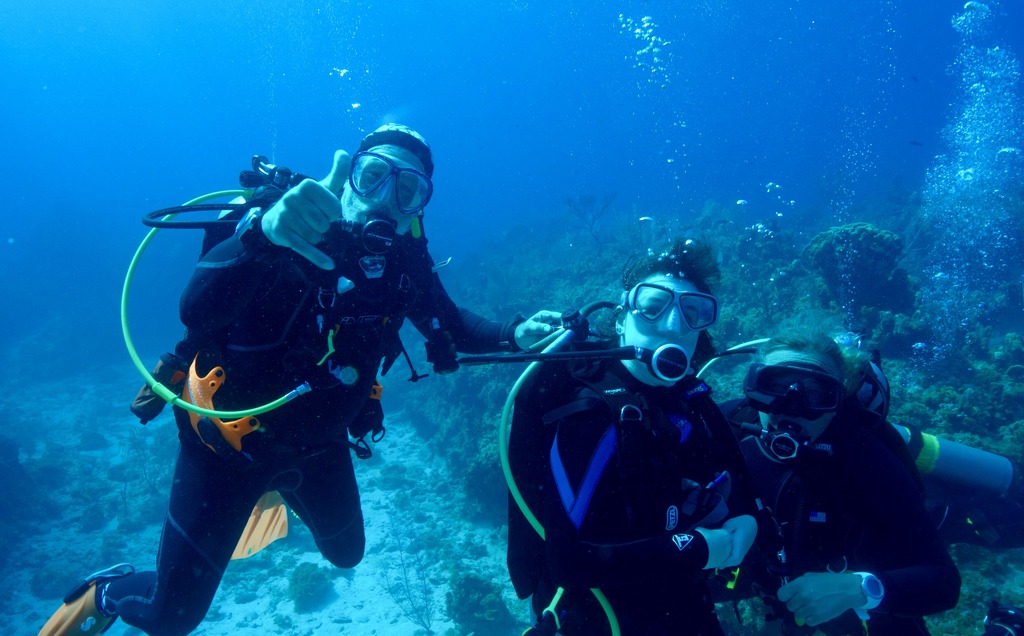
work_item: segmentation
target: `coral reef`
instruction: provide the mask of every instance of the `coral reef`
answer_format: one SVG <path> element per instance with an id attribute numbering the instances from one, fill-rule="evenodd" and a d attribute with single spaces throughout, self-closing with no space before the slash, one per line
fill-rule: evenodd
<path id="1" fill-rule="evenodd" d="M 398 607 L 405 618 L 425 630 L 428 634 L 432 634 L 432 626 L 436 617 L 436 609 L 434 601 L 434 587 L 430 581 L 428 563 L 436 560 L 437 546 L 432 545 L 428 535 L 420 528 L 399 525 L 397 512 L 393 510 L 388 514 L 388 528 L 389 538 L 394 548 L 394 558 L 386 562 L 380 574 L 381 582 L 388 595 Z"/>
<path id="2" fill-rule="evenodd" d="M 821 274 L 834 298 L 844 307 L 871 307 L 904 313 L 912 311 L 914 306 L 913 286 L 907 271 L 897 266 L 903 254 L 903 240 L 895 233 L 864 222 L 855 222 L 827 230 L 816 235 L 804 250 L 804 255 L 813 268 Z"/>
<path id="3" fill-rule="evenodd" d="M 334 592 L 331 581 L 327 573 L 327 569 L 310 562 L 303 562 L 294 569 L 289 576 L 289 594 L 297 612 L 303 612 L 314 611 L 329 600 Z"/>
<path id="4" fill-rule="evenodd" d="M 447 597 L 447 611 L 463 634 L 494 634 L 509 630 L 514 624 L 513 618 L 502 600 L 501 587 L 495 582 L 465 571 L 457 570 L 452 573 L 450 584 L 450 591 Z"/>

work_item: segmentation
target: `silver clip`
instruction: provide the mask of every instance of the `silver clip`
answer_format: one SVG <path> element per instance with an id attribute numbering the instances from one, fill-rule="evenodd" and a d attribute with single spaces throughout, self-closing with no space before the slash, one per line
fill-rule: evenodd
<path id="1" fill-rule="evenodd" d="M 317 296 L 318 304 L 323 308 L 333 308 L 334 306 L 337 294 L 334 290 L 320 287 Z M 325 298 L 329 298 L 329 304 L 325 304 Z"/>
<path id="2" fill-rule="evenodd" d="M 643 419 L 643 414 L 640 408 L 631 404 L 624 405 L 620 411 L 619 419 L 620 423 L 633 422 L 641 422 Z"/>
<path id="3" fill-rule="evenodd" d="M 431 273 L 435 273 L 444 267 L 450 264 L 452 260 L 452 257 L 450 257 L 436 264 L 431 268 Z"/>

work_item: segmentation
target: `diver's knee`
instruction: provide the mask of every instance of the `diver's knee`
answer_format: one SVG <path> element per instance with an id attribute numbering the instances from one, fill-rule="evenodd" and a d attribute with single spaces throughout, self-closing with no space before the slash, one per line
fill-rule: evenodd
<path id="1" fill-rule="evenodd" d="M 318 548 L 323 556 L 332 564 L 340 568 L 353 568 L 362 560 L 365 553 L 365 538 L 364 519 L 361 511 L 357 508 L 345 522 L 344 528 L 324 537 L 320 532 L 314 531 L 314 538 Z M 339 527 L 336 521 L 334 528 Z"/>
<path id="2" fill-rule="evenodd" d="M 334 540 L 320 545 L 320 550 L 325 559 L 338 568 L 353 568 L 360 563 L 364 556 L 365 552 L 365 540 L 355 541 L 340 541 Z"/>

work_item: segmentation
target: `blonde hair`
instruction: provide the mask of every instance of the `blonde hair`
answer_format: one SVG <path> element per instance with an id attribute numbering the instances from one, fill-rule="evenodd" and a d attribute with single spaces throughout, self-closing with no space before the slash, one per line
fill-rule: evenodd
<path id="1" fill-rule="evenodd" d="M 817 325 L 807 324 L 789 327 L 773 337 L 762 349 L 762 356 L 785 351 L 799 352 L 820 358 L 831 368 L 839 370 L 847 396 L 855 393 L 862 383 L 869 359 L 868 355 L 861 350 L 839 345 L 831 334 L 818 323 Z"/>

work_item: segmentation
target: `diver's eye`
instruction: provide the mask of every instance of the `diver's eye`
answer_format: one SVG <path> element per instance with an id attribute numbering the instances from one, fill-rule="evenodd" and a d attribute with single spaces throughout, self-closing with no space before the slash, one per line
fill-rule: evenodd
<path id="1" fill-rule="evenodd" d="M 665 308 L 672 300 L 672 293 L 665 290 L 654 287 L 642 286 L 636 292 L 635 308 L 638 313 L 644 317 L 650 319 L 655 319 L 663 312 Z"/>

